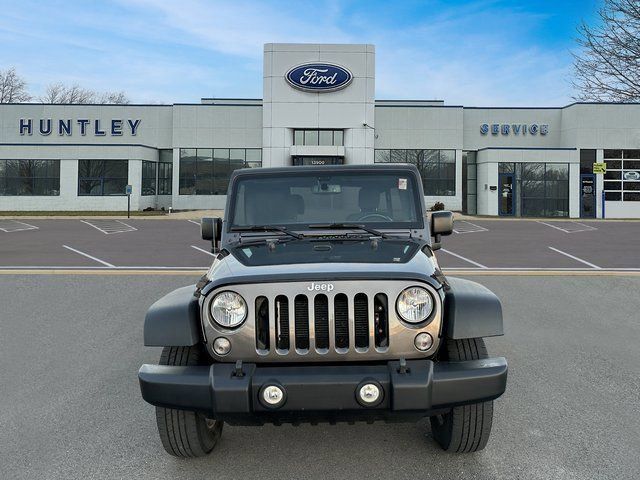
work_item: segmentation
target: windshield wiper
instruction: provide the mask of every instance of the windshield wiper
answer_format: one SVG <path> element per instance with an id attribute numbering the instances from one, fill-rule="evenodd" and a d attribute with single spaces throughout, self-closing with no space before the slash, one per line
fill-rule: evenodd
<path id="1" fill-rule="evenodd" d="M 330 223 L 326 224 L 312 224 L 307 227 L 313 229 L 330 229 L 328 230 L 337 229 L 341 230 L 352 229 L 358 229 L 366 232 L 378 237 L 385 238 L 389 238 L 386 234 L 377 230 L 369 228 L 361 224 L 341 223 Z"/>
<path id="2" fill-rule="evenodd" d="M 235 227 L 231 227 L 231 231 L 236 232 L 260 232 L 258 231 L 267 232 L 280 232 L 285 234 L 296 239 L 300 239 L 304 238 L 304 235 L 289 230 L 285 227 L 283 227 L 272 225 L 261 225 L 257 226 Z"/>

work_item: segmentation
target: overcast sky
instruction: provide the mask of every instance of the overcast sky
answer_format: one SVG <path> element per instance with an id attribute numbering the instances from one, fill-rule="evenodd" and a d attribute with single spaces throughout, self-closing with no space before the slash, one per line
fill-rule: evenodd
<path id="1" fill-rule="evenodd" d="M 571 103 L 571 52 L 575 46 L 576 26 L 581 19 L 592 20 L 600 0 L 472 1 L 448 0 L 408 2 L 360 1 L 230 1 L 182 0 L 62 1 L 0 0 L 0 70 L 13 65 L 27 81 L 32 94 L 39 95 L 50 82 L 63 81 L 98 90 L 125 90 L 134 102 L 199 102 L 201 97 L 262 97 L 262 44 L 271 42 L 312 43 L 372 43 L 376 45 L 376 99 L 443 99 L 448 104 L 473 106 L 512 105 L 551 106 Z"/>

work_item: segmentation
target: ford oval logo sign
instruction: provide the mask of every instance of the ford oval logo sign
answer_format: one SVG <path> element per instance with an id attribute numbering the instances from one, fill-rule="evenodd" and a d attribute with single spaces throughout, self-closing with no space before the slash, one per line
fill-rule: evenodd
<path id="1" fill-rule="evenodd" d="M 623 176 L 624 180 L 640 180 L 640 172 L 636 171 L 625 171 Z"/>
<path id="2" fill-rule="evenodd" d="M 292 68 L 286 73 L 285 78 L 289 84 L 298 89 L 311 92 L 326 92 L 335 91 L 344 88 L 349 85 L 353 78 L 352 73 L 344 67 L 335 64 L 323 63 L 309 63 L 307 64 L 299 65 Z"/>

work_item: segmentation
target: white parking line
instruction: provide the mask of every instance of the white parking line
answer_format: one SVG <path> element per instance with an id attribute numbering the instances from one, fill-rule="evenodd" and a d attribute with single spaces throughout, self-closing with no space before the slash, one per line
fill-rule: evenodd
<path id="1" fill-rule="evenodd" d="M 84 256 L 111 268 L 116 268 L 115 265 L 109 263 L 98 258 L 78 250 L 73 248 L 66 245 L 62 245 L 63 247 L 80 255 Z"/>
<path id="2" fill-rule="evenodd" d="M 549 246 L 548 248 L 554 251 L 570 258 L 584 264 L 589 266 L 594 269 L 602 269 L 602 268 L 594 264 L 584 260 L 580 258 L 563 251 L 559 250 L 559 249 Z"/>
<path id="3" fill-rule="evenodd" d="M 541 224 L 569 234 L 574 233 L 597 230 L 597 228 L 580 222 L 569 222 L 573 225 L 577 225 L 584 228 L 568 230 L 553 224 L 537 220 L 536 222 Z"/>
<path id="4" fill-rule="evenodd" d="M 441 248 L 440 251 L 448 254 L 463 260 L 478 267 L 479 268 L 483 269 L 487 269 L 488 267 L 484 265 L 469 259 L 465 257 L 448 250 Z"/>
<path id="5" fill-rule="evenodd" d="M 216 256 L 216 254 L 211 253 L 211 252 L 201 248 L 194 245 L 191 245 L 191 247 L 199 251 L 209 255 L 212 256 Z"/>
<path id="6" fill-rule="evenodd" d="M 123 222 L 119 220 L 91 220 L 93 221 L 80 220 L 81 222 L 86 224 L 96 229 L 105 234 L 124 233 L 138 230 L 136 228 Z"/>
<path id="7" fill-rule="evenodd" d="M 457 227 L 453 229 L 454 233 L 458 234 L 484 232 L 489 230 L 486 228 L 468 221 L 463 220 L 459 220 L 453 224 Z"/>
<path id="8" fill-rule="evenodd" d="M 201 224 L 200 222 L 189 219 L 186 221 L 188 221 L 197 225 L 200 226 Z"/>
<path id="9" fill-rule="evenodd" d="M 12 220 L 8 219 L 9 220 L 0 220 L 0 230 L 5 231 L 3 232 L 9 233 L 21 231 L 25 231 L 39 229 L 39 227 L 22 222 L 16 220 Z"/>

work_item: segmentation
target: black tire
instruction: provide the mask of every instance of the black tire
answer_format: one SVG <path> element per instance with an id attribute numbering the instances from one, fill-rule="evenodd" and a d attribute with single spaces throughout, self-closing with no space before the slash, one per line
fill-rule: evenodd
<path id="1" fill-rule="evenodd" d="M 487 444 L 491 430 L 493 414 L 493 401 L 479 403 L 455 407 L 445 414 L 435 416 L 430 418 L 433 437 L 445 451 L 460 453 L 468 453 L 482 450 Z M 455 340 L 448 339 L 442 348 L 440 359 L 455 361 L 480 359 L 488 357 L 487 349 L 482 338 Z"/>
<path id="2" fill-rule="evenodd" d="M 164 449 L 170 454 L 177 457 L 199 457 L 204 456 L 211 452 L 216 445 L 222 433 L 223 422 L 206 418 L 203 414 L 187 411 L 156 407 L 156 418 L 159 435 Z M 172 365 L 181 366 L 204 365 L 209 363 L 207 354 L 198 346 L 192 347 L 164 347 L 159 361 L 159 365 Z"/>

